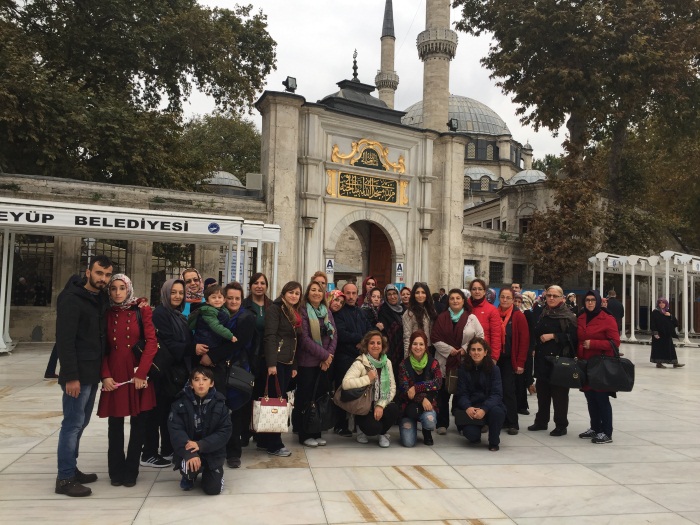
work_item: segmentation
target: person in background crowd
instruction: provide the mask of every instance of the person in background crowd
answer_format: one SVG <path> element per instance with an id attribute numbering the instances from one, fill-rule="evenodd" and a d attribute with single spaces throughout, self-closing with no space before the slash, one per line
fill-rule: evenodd
<path id="1" fill-rule="evenodd" d="M 12 292 L 12 303 L 17 306 L 24 306 L 30 303 L 30 288 L 28 283 L 25 277 L 20 276 L 17 281 Z"/>
<path id="2" fill-rule="evenodd" d="M 460 368 L 457 389 L 455 396 L 455 410 L 464 411 L 470 420 L 484 421 L 488 428 L 488 446 L 490 451 L 498 451 L 500 443 L 500 433 L 506 414 L 506 409 L 502 400 L 502 389 L 499 369 L 490 354 L 490 348 L 488 343 L 485 339 L 477 337 L 470 341 L 464 363 Z M 481 442 L 481 425 L 468 424 L 459 429 L 461 434 L 472 444 L 477 444 Z"/>
<path id="3" fill-rule="evenodd" d="M 105 340 L 105 330 L 104 315 L 109 304 L 108 297 L 104 292 L 112 275 L 113 266 L 109 258 L 103 255 L 92 256 L 83 280 L 78 274 L 71 277 L 57 299 L 56 344 L 60 365 L 58 382 L 63 392 L 62 399 L 63 420 L 59 431 L 57 453 L 58 473 L 55 485 L 55 493 L 73 497 L 88 497 L 92 492 L 85 484 L 97 481 L 97 475 L 84 473 L 76 467 L 81 437 L 91 418 L 99 381 Z"/>
<path id="4" fill-rule="evenodd" d="M 405 312 L 408 308 L 410 300 L 411 294 L 411 288 L 407 287 L 403 287 L 400 292 L 401 304 L 404 311 Z"/>
<path id="5" fill-rule="evenodd" d="M 624 306 L 617 298 L 616 290 L 612 289 L 608 293 L 608 303 L 607 308 L 611 315 L 615 318 L 618 328 L 618 332 L 623 332 L 622 322 L 625 311 Z"/>
<path id="6" fill-rule="evenodd" d="M 399 408 L 393 400 L 396 393 L 396 385 L 391 363 L 386 356 L 387 345 L 386 340 L 379 331 L 371 330 L 363 338 L 360 345 L 360 354 L 353 362 L 342 381 L 342 388 L 346 390 L 371 386 L 373 398 L 372 405 L 368 414 L 355 416 L 358 429 L 357 442 L 364 444 L 368 443 L 368 436 L 379 436 L 379 447 L 386 448 L 390 446 L 390 438 L 388 431 L 396 422 L 399 415 Z"/>
<path id="7" fill-rule="evenodd" d="M 403 343 L 403 309 L 400 303 L 400 299 L 398 290 L 394 284 L 388 284 L 384 290 L 385 300 L 380 307 L 378 316 L 379 320 L 383 327 L 382 332 L 387 339 L 388 343 L 388 348 L 387 355 L 392 363 L 392 369 L 398 374 L 399 366 L 404 358 Z"/>
<path id="8" fill-rule="evenodd" d="M 155 329 L 152 320 L 152 311 L 145 298 L 139 299 L 135 296 L 130 278 L 123 274 L 116 274 L 111 277 L 108 287 L 111 308 L 106 313 L 107 339 L 107 352 L 103 359 L 101 372 L 103 387 L 97 411 L 99 418 L 108 417 L 108 470 L 112 486 L 134 487 L 139 473 L 139 464 L 145 436 L 148 411 L 156 406 L 155 388 L 150 388 L 147 381 L 150 368 L 158 349 Z M 130 434 L 126 456 L 124 452 L 124 419 L 130 415 Z M 142 338 L 145 342 L 140 359 L 133 354 L 132 346 Z"/>
<path id="9" fill-rule="evenodd" d="M 346 283 L 343 287 L 342 292 L 345 297 L 345 304 L 334 316 L 338 333 L 338 341 L 334 361 L 334 376 L 336 387 L 342 383 L 345 376 L 355 360 L 359 356 L 360 344 L 366 333 L 370 331 L 370 327 L 357 304 L 357 286 L 352 283 Z M 343 437 L 352 437 L 352 432 L 348 427 L 348 414 L 337 406 L 337 421 L 334 429 L 335 433 Z"/>
<path id="10" fill-rule="evenodd" d="M 620 337 L 614 317 L 602 310 L 602 303 L 601 298 L 597 291 L 591 290 L 584 296 L 584 312 L 579 315 L 577 333 L 578 342 L 577 353 L 578 358 L 587 360 L 596 355 L 614 356 L 612 344 L 619 348 L 620 342 Z M 589 429 L 578 435 L 582 439 L 590 439 L 595 444 L 603 444 L 612 443 L 613 421 L 610 397 L 616 395 L 612 393 L 592 390 L 589 386 L 585 385 L 582 389 L 587 401 L 590 423 Z"/>
<path id="11" fill-rule="evenodd" d="M 491 288 L 487 288 L 489 289 L 486 292 L 486 298 L 487 302 L 494 306 L 496 298 L 496 293 L 495 289 Z"/>
<path id="12" fill-rule="evenodd" d="M 316 271 L 311 277 L 310 282 L 316 282 L 322 289 L 325 295 L 328 287 L 328 281 L 327 274 L 322 271 Z"/>
<path id="13" fill-rule="evenodd" d="M 432 296 L 434 307 L 435 305 L 436 312 L 438 315 L 447 309 L 447 304 L 442 302 L 441 301 L 440 294 L 437 293 L 433 293 Z"/>
<path id="14" fill-rule="evenodd" d="M 215 285 L 213 284 L 218 284 L 216 279 L 211 277 L 204 279 L 204 287 L 205 291 L 209 286 Z"/>
<path id="15" fill-rule="evenodd" d="M 341 290 L 337 289 L 327 293 L 326 298 L 328 308 L 332 313 L 334 315 L 341 310 L 345 303 L 345 296 Z"/>
<path id="16" fill-rule="evenodd" d="M 573 358 L 577 347 L 577 333 L 578 321 L 576 317 L 566 304 L 562 288 L 556 285 L 550 285 L 545 292 L 546 305 L 534 329 L 536 344 L 534 370 L 537 381 L 536 385 L 537 389 L 538 411 L 535 417 L 534 424 L 528 427 L 529 431 L 546 430 L 550 417 L 550 404 L 553 405 L 555 429 L 550 432 L 551 436 L 559 437 L 567 434 L 568 420 L 569 388 L 551 384 L 550 380 L 553 364 L 547 357 L 563 356 L 566 352 Z"/>
<path id="17" fill-rule="evenodd" d="M 495 364 L 500 357 L 501 349 L 501 338 L 502 328 L 500 316 L 496 307 L 486 300 L 487 287 L 485 281 L 478 278 L 471 281 L 469 289 L 471 296 L 468 301 L 473 313 L 479 321 L 483 329 L 484 337 L 489 344 L 490 348 L 490 355 Z"/>
<path id="18" fill-rule="evenodd" d="M 199 308 L 204 301 L 203 297 L 204 287 L 204 283 L 198 270 L 194 268 L 189 268 L 182 271 L 181 278 L 185 283 L 186 288 L 185 305 L 182 313 L 187 318 L 191 312 Z"/>
<path id="19" fill-rule="evenodd" d="M 526 291 L 521 293 L 522 301 L 522 311 L 528 323 L 529 340 L 527 357 L 523 374 L 516 375 L 515 379 L 516 383 L 516 396 L 518 407 L 518 413 L 524 415 L 529 415 L 528 393 L 535 394 L 534 386 L 533 365 L 535 346 L 534 328 L 535 326 L 535 317 L 532 309 L 536 296 L 534 292 Z"/>
<path id="20" fill-rule="evenodd" d="M 361 307 L 362 312 L 371 328 L 381 331 L 385 328 L 379 319 L 379 309 L 382 303 L 382 294 L 380 289 L 374 287 L 368 294 L 367 298 Z"/>
<path id="21" fill-rule="evenodd" d="M 433 446 L 432 430 L 436 429 L 437 403 L 438 393 L 442 384 L 442 375 L 437 360 L 430 356 L 427 351 L 427 337 L 424 332 L 416 331 L 411 336 L 409 342 L 410 355 L 400 365 L 398 375 L 399 379 L 397 383 L 398 387 L 400 407 L 402 416 L 400 423 L 400 439 L 402 445 L 409 448 L 415 446 L 417 435 L 417 422 L 421 423 L 424 445 Z"/>
<path id="22" fill-rule="evenodd" d="M 529 350 L 530 335 L 527 320 L 522 312 L 514 307 L 514 295 L 512 289 L 504 288 L 500 291 L 498 310 L 502 325 L 501 352 L 497 365 L 501 374 L 503 393 L 503 402 L 507 409 L 505 426 L 509 435 L 515 435 L 519 432 L 518 411 L 516 393 L 516 377 L 523 374 Z"/>
<path id="23" fill-rule="evenodd" d="M 301 306 L 301 339 L 297 355 L 298 369 L 295 405 L 292 416 L 294 427 L 298 429 L 298 438 L 300 444 L 313 448 L 326 445 L 326 440 L 321 438 L 321 432 L 311 434 L 306 432 L 303 426 L 302 413 L 314 399 L 313 394 L 318 381 L 318 386 L 316 392 L 317 396 L 329 391 L 330 383 L 328 371 L 332 365 L 337 344 L 337 330 L 332 313 L 327 309 L 324 298 L 326 292 L 317 282 L 312 281 L 307 287 Z"/>
<path id="24" fill-rule="evenodd" d="M 362 285 L 362 293 L 358 297 L 356 305 L 360 308 L 368 299 L 368 295 L 376 286 L 376 279 L 372 276 L 368 276 L 363 280 Z"/>
<path id="25" fill-rule="evenodd" d="M 576 294 L 572 292 L 566 295 L 566 306 L 571 310 L 574 315 L 578 315 L 579 314 L 576 295 Z"/>
<path id="26" fill-rule="evenodd" d="M 297 365 L 296 354 L 298 337 L 301 327 L 301 316 L 299 312 L 299 305 L 302 291 L 301 284 L 293 280 L 284 285 L 279 298 L 274 301 L 267 310 L 264 341 L 264 348 L 266 367 L 262 372 L 259 380 L 266 383 L 268 392 L 272 392 L 286 398 L 286 393 L 291 379 L 297 376 Z M 281 457 L 288 457 L 292 453 L 284 446 L 280 433 L 263 433 L 257 432 L 257 449 L 266 450 L 268 454 Z"/>
<path id="27" fill-rule="evenodd" d="M 679 368 L 685 366 L 684 364 L 679 364 L 674 344 L 672 339 L 676 334 L 677 320 L 669 311 L 669 304 L 667 298 L 659 298 L 656 303 L 656 307 L 651 314 L 651 327 L 652 333 L 650 362 L 656 363 L 656 368 L 666 368 L 664 364 L 672 364 L 674 368 Z"/>
<path id="28" fill-rule="evenodd" d="M 510 287 L 514 294 L 520 294 L 522 291 L 521 283 L 513 282 Z"/>
<path id="29" fill-rule="evenodd" d="M 428 347 L 432 345 L 430 338 L 431 329 L 437 315 L 429 287 L 426 283 L 415 282 L 412 288 L 408 309 L 403 313 L 403 319 L 404 358 L 409 356 L 409 339 L 411 334 L 417 330 L 423 331 L 428 338 Z"/>

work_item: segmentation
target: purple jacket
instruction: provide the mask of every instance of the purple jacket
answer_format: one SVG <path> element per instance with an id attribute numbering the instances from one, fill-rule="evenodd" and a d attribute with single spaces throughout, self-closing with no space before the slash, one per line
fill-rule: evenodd
<path id="1" fill-rule="evenodd" d="M 327 335 L 322 337 L 323 346 L 316 343 L 311 336 L 310 326 L 308 314 L 305 306 L 300 308 L 302 323 L 300 344 L 296 356 L 298 366 L 309 367 L 317 367 L 331 355 L 335 353 L 338 337 L 336 326 L 331 312 L 328 309 L 328 319 L 335 329 L 334 338 L 330 339 Z"/>

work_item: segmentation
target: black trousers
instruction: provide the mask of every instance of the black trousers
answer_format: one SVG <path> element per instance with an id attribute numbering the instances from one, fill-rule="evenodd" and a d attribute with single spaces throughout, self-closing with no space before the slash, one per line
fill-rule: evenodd
<path id="1" fill-rule="evenodd" d="M 557 428 L 564 428 L 568 427 L 568 420 L 569 388 L 553 385 L 549 382 L 548 378 L 538 377 L 536 384 L 537 391 L 538 411 L 535 417 L 535 424 L 546 427 L 550 419 L 550 404 L 553 405 L 554 413 L 554 423 Z"/>
<path id="2" fill-rule="evenodd" d="M 222 492 L 224 483 L 224 470 L 222 465 L 216 468 L 210 468 L 204 459 L 201 459 L 201 465 L 199 470 L 195 471 L 191 471 L 186 474 L 180 469 L 180 473 L 194 482 L 200 473 L 202 476 L 202 488 L 206 495 L 217 495 Z"/>
<path id="3" fill-rule="evenodd" d="M 283 364 L 278 362 L 276 365 L 277 371 L 277 375 L 267 377 L 267 367 L 261 373 L 261 380 L 264 385 L 267 378 L 268 390 L 268 395 L 273 396 L 277 395 L 276 377 L 278 379 L 282 397 L 287 398 L 286 393 L 291 380 L 292 364 Z M 266 448 L 268 452 L 273 452 L 284 447 L 280 433 L 263 433 L 257 432 L 256 437 L 258 447 L 262 447 Z"/>
<path id="4" fill-rule="evenodd" d="M 135 482 L 139 472 L 139 464 L 145 433 L 146 422 L 148 417 L 148 412 L 144 412 L 136 416 L 131 416 L 130 421 L 130 435 L 126 455 L 124 451 L 124 417 L 108 417 L 108 468 L 109 476 L 112 481 L 129 482 Z"/>
<path id="5" fill-rule="evenodd" d="M 497 365 L 501 373 L 503 393 L 503 401 L 506 407 L 506 418 L 504 426 L 508 428 L 519 428 L 518 423 L 518 418 L 516 392 L 516 386 L 515 381 L 516 375 L 513 368 L 510 355 L 499 357 Z"/>
<path id="6" fill-rule="evenodd" d="M 351 366 L 355 358 L 351 356 L 341 353 L 336 353 L 335 356 L 333 366 L 333 376 L 336 389 L 341 387 L 344 377 Z M 340 407 L 336 406 L 336 420 L 335 429 L 348 430 L 348 420 L 349 414 Z M 358 421 L 356 417 L 354 421 Z"/>
<path id="7" fill-rule="evenodd" d="M 298 433 L 299 443 L 303 444 L 306 439 L 313 438 L 320 438 L 322 433 L 317 433 L 309 434 L 304 432 L 302 417 L 302 411 L 309 405 L 312 400 L 317 377 L 319 382 L 316 392 L 317 397 L 321 395 L 329 390 L 329 373 L 321 370 L 317 365 L 316 367 L 299 367 L 296 379 L 295 406 L 292 415 L 292 420 L 293 426 Z"/>
<path id="8" fill-rule="evenodd" d="M 488 427 L 488 435 L 489 445 L 494 446 L 500 444 L 500 434 L 506 415 L 506 410 L 501 406 L 497 406 L 486 412 L 484 418 Z M 477 425 L 467 425 L 462 428 L 462 434 L 472 443 L 479 443 L 481 440 L 481 433 L 482 427 Z"/>
<path id="9" fill-rule="evenodd" d="M 610 393 L 606 392 L 598 392 L 590 390 L 584 392 L 587 402 L 590 419 L 590 428 L 597 433 L 606 433 L 608 437 L 612 437 L 613 427 L 613 415 L 610 400 Z"/>
<path id="10" fill-rule="evenodd" d="M 250 431 L 249 432 L 252 412 L 252 400 L 239 408 L 230 412 L 230 417 L 232 425 L 232 432 L 226 446 L 226 455 L 227 459 L 234 458 L 240 458 L 242 455 L 242 447 L 248 444 Z"/>
<path id="11" fill-rule="evenodd" d="M 515 376 L 516 394 L 517 406 L 518 410 L 529 410 L 528 395 L 528 387 L 534 382 L 533 375 L 533 359 L 531 350 L 528 350 L 528 357 L 525 364 L 524 373 Z"/>
<path id="12" fill-rule="evenodd" d="M 373 436 L 386 434 L 391 427 L 396 423 L 400 413 L 400 407 L 395 403 L 391 401 L 384 409 L 382 417 L 379 421 L 375 420 L 374 415 L 374 406 L 367 415 L 361 416 L 355 416 L 356 421 L 358 426 L 363 433 L 368 436 Z"/>
<path id="13" fill-rule="evenodd" d="M 438 393 L 438 403 L 437 424 L 437 428 L 443 427 L 447 429 L 449 428 L 450 416 L 450 403 L 449 403 L 451 395 L 447 389 L 446 383 L 443 381 L 442 385 Z"/>
<path id="14" fill-rule="evenodd" d="M 173 451 L 167 424 L 169 415 L 170 408 L 175 399 L 165 394 L 160 379 L 152 380 L 156 395 L 156 407 L 148 412 L 142 456 L 146 458 L 152 457 L 158 454 L 160 444 L 160 455 L 165 457 L 171 455 Z"/>

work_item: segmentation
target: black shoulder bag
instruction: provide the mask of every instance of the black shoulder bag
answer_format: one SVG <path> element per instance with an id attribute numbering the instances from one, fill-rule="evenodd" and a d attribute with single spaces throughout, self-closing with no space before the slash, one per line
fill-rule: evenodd
<path id="1" fill-rule="evenodd" d="M 619 350 L 612 340 L 608 340 L 613 350 L 613 356 L 597 355 L 590 358 L 587 365 L 588 385 L 592 389 L 597 391 L 612 392 L 629 392 L 633 389 L 635 377 L 635 365 L 628 359 L 620 357 Z"/>
<path id="2" fill-rule="evenodd" d="M 579 360 L 575 357 L 570 357 L 571 344 L 567 342 L 562 351 L 562 356 L 552 356 L 546 358 L 554 365 L 550 377 L 550 383 L 556 386 L 579 389 L 586 384 L 586 366 L 585 361 Z M 560 319 L 560 325 L 562 329 L 562 333 L 567 333 L 565 320 Z"/>
<path id="3" fill-rule="evenodd" d="M 174 361 L 172 355 L 167 348 L 157 338 L 157 352 L 153 359 L 149 372 L 149 378 L 161 377 L 172 365 Z M 132 347 L 132 352 L 139 362 L 146 346 L 144 327 L 139 306 L 135 307 L 137 320 L 139 325 L 141 337 Z M 158 331 L 154 328 L 157 336 Z"/>

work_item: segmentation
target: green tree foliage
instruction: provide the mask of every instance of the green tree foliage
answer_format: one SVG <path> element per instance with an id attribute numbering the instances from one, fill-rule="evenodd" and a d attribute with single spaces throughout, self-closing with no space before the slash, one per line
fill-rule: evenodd
<path id="1" fill-rule="evenodd" d="M 533 169 L 541 171 L 547 175 L 552 177 L 556 175 L 563 166 L 564 159 L 562 155 L 558 156 L 550 154 L 546 154 L 543 159 L 534 159 L 534 160 L 532 165 Z"/>
<path id="2" fill-rule="evenodd" d="M 454 5 L 462 8 L 462 18 L 457 24 L 458 29 L 474 34 L 493 33 L 493 43 L 482 63 L 491 70 L 504 92 L 512 94 L 523 123 L 556 131 L 562 124 L 566 124 L 564 179 L 555 182 L 557 208 L 535 214 L 527 243 L 539 274 L 551 271 L 552 263 L 559 267 L 552 280 L 585 269 L 586 259 L 607 238 L 606 227 L 618 228 L 618 241 L 628 234 L 622 229 L 631 226 L 639 215 L 628 209 L 620 191 L 626 187 L 623 178 L 631 166 L 625 165 L 624 151 L 630 132 L 641 126 L 653 115 L 662 115 L 667 122 L 686 123 L 694 114 L 694 106 L 697 102 L 700 40 L 700 1 L 689 0 L 454 0 Z M 603 141 L 606 145 L 606 156 L 594 159 L 590 147 Z M 607 195 L 615 217 L 611 219 L 610 210 L 602 209 L 596 196 Z M 572 242 L 578 243 L 581 248 L 575 251 Z M 569 245 L 556 254 L 557 247 Z M 541 257 L 549 249 L 550 257 Z M 552 261 L 562 256 L 565 261 Z"/>
<path id="3" fill-rule="evenodd" d="M 264 78 L 275 66 L 275 44 L 266 30 L 266 17 L 261 13 L 251 14 L 251 6 L 228 9 L 209 9 L 192 0 L 157 0 L 133 3 L 122 0 L 30 0 L 18 4 L 5 0 L 0 3 L 0 65 L 5 73 L 0 78 L 0 167 L 3 171 L 66 177 L 106 182 L 190 189 L 211 164 L 201 157 L 190 158 L 182 147 L 182 104 L 190 96 L 192 84 L 213 97 L 221 111 L 244 112 L 264 85 Z"/>

